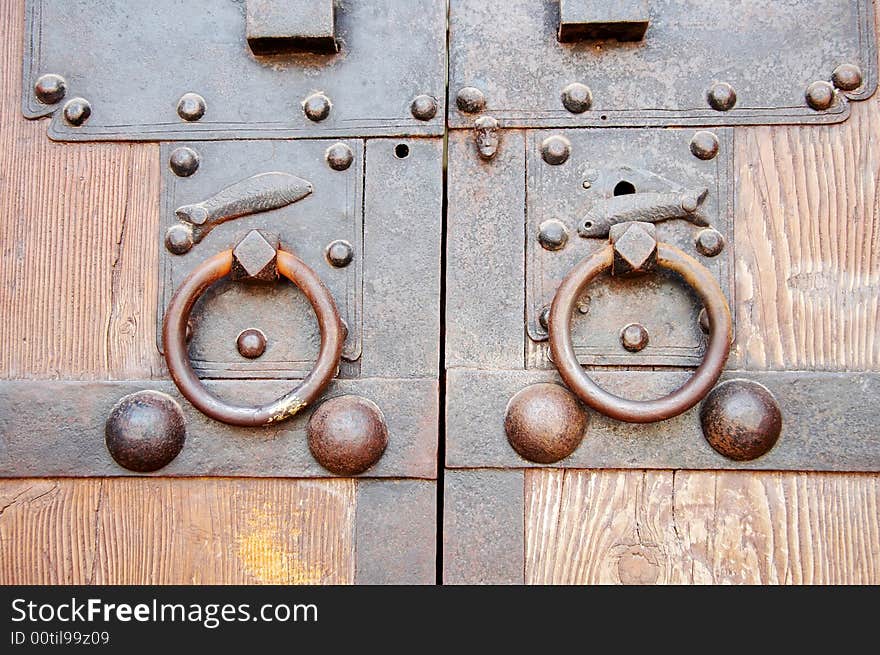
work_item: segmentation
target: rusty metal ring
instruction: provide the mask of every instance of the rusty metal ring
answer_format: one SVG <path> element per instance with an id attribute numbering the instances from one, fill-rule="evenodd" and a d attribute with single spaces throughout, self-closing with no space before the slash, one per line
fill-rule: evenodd
<path id="1" fill-rule="evenodd" d="M 187 321 L 194 304 L 206 289 L 230 274 L 233 261 L 233 250 L 223 251 L 202 263 L 185 279 L 173 296 L 166 310 L 163 325 L 164 356 L 173 380 L 186 399 L 208 417 L 228 424 L 242 426 L 260 426 L 290 418 L 318 398 L 334 376 L 338 368 L 344 340 L 344 332 L 333 298 L 316 273 L 294 254 L 278 249 L 277 254 L 277 271 L 296 285 L 307 297 L 316 315 L 321 336 L 321 344 L 317 360 L 312 370 L 295 388 L 277 400 L 258 407 L 233 405 L 221 400 L 208 391 L 194 371 L 189 359 L 186 338 Z"/>
<path id="2" fill-rule="evenodd" d="M 551 306 L 548 326 L 550 346 L 554 362 L 566 384 L 585 404 L 611 418 L 632 423 L 649 423 L 672 418 L 695 406 L 713 387 L 721 374 L 729 353 L 732 337 L 732 319 L 725 296 L 714 276 L 696 260 L 675 247 L 664 243 L 658 243 L 657 265 L 677 273 L 696 291 L 705 306 L 710 326 L 708 344 L 703 361 L 687 382 L 677 390 L 661 398 L 648 401 L 639 401 L 622 398 L 600 388 L 586 373 L 577 360 L 571 337 L 571 315 L 576 302 L 590 282 L 602 273 L 610 270 L 613 262 L 613 247 L 609 246 L 576 266 L 561 283 Z"/>

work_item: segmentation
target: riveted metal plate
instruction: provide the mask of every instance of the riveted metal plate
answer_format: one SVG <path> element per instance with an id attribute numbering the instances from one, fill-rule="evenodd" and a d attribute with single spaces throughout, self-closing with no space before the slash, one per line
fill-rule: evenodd
<path id="1" fill-rule="evenodd" d="M 526 231 L 526 311 L 528 331 L 527 360 L 533 366 L 553 368 L 548 356 L 546 327 L 540 323 L 542 309 L 550 306 L 561 280 L 579 262 L 607 246 L 608 231 L 596 223 L 593 237 L 579 236 L 579 227 L 593 208 L 621 193 L 671 195 L 709 190 L 694 220 L 710 224 L 725 239 L 722 251 L 713 257 L 703 255 L 696 249 L 696 236 L 703 228 L 681 218 L 656 223 L 657 239 L 674 245 L 696 258 L 715 275 L 734 308 L 731 264 L 733 260 L 733 131 L 729 128 L 715 129 L 719 144 L 717 157 L 704 161 L 692 155 L 690 144 L 696 130 L 690 129 L 595 129 L 527 132 L 526 182 L 527 186 Z M 654 273 L 634 278 L 604 276 L 589 286 L 573 316 L 573 340 L 576 353 L 583 364 L 644 365 L 697 365 L 703 356 L 706 340 L 697 320 L 702 306 L 693 291 L 675 275 Z M 628 352 L 621 343 L 620 329 L 632 323 L 644 325 L 650 342 L 639 352 Z M 564 164 L 550 165 L 542 157 L 542 144 L 549 138 L 567 139 L 571 152 Z M 541 226 L 556 220 L 568 233 L 565 245 L 551 250 L 540 243 Z"/>
<path id="2" fill-rule="evenodd" d="M 31 118 L 52 114 L 49 137 L 60 140 L 143 140 L 329 137 L 377 135 L 441 135 L 444 129 L 446 4 L 443 0 L 335 2 L 335 34 L 339 52 L 254 55 L 247 42 L 246 2 L 231 0 L 157 0 L 150 2 L 71 0 L 28 0 L 22 111 Z M 52 104 L 41 104 L 34 95 L 36 79 L 45 74 L 61 75 L 67 82 L 66 98 Z M 179 99 L 186 93 L 198 93 L 206 103 L 203 117 L 186 121 L 176 112 Z M 79 127 L 65 120 L 62 109 L 67 99 L 86 98 L 92 113 Z M 317 91 L 329 98 L 329 114 L 317 123 L 305 115 L 302 102 Z M 413 116 L 412 101 L 420 95 L 434 97 L 436 111 Z"/>
<path id="3" fill-rule="evenodd" d="M 649 25 L 643 39 L 635 41 L 591 40 L 561 43 L 556 39 L 560 24 L 560 3 L 556 0 L 450 0 L 450 92 L 453 99 L 464 86 L 479 89 L 485 100 L 483 110 L 507 127 L 689 125 L 715 125 L 840 122 L 849 115 L 849 100 L 862 100 L 872 95 L 878 82 L 873 0 L 719 0 L 707 3 L 688 0 L 652 0 L 648 4 Z M 832 79 L 832 73 L 841 64 L 856 64 L 862 71 L 862 84 L 855 89 L 839 92 L 830 108 L 818 111 L 808 106 L 804 92 L 812 82 Z M 562 90 L 572 83 L 586 84 L 593 94 L 590 108 L 574 114 L 563 105 Z M 730 83 L 738 99 L 730 111 L 714 110 L 707 101 L 707 91 L 717 82 Z M 474 116 L 454 107 L 450 113 L 451 127 L 469 127 Z"/>
<path id="4" fill-rule="evenodd" d="M 352 363 L 360 358 L 362 343 L 363 265 L 363 221 L 364 140 L 331 141 L 307 140 L 285 142 L 265 141 L 213 141 L 163 144 L 161 151 L 163 166 L 162 210 L 160 244 L 168 227 L 181 224 L 175 213 L 178 208 L 204 201 L 223 189 L 260 173 L 277 172 L 295 176 L 310 184 L 311 192 L 301 199 L 280 208 L 239 217 L 218 225 L 183 255 L 176 255 L 161 245 L 160 274 L 161 299 L 157 323 L 157 340 L 161 349 L 161 324 L 169 300 L 184 278 L 204 260 L 232 246 L 254 228 L 279 236 L 282 246 L 298 256 L 316 271 L 333 295 L 341 317 L 348 329 L 342 357 Z M 210 377 L 303 377 L 313 365 L 320 342 L 317 321 L 305 296 L 291 282 L 280 280 L 269 285 L 226 281 L 214 285 L 198 302 L 191 315 L 190 358 L 198 374 Z M 261 330 L 267 337 L 266 351 L 257 359 L 248 359 L 237 352 L 236 336 L 249 327 Z M 172 152 L 181 147 L 190 148 L 200 160 L 196 173 L 182 178 L 175 174 L 168 164 Z M 332 266 L 325 252 L 329 244 L 340 239 L 351 245 L 352 259 L 346 267 Z M 327 149 L 341 142 L 351 151 L 351 163 L 346 170 L 335 170 L 327 163 Z M 357 367 L 343 367 L 343 374 L 354 374 Z"/>

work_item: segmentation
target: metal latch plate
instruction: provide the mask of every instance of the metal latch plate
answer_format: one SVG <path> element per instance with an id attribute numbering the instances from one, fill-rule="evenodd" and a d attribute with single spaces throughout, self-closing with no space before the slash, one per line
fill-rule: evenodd
<path id="1" fill-rule="evenodd" d="M 155 0 L 151 2 L 72 0 L 28 0 L 24 69 L 23 113 L 31 118 L 54 114 L 48 135 L 57 140 L 143 140 L 328 137 L 351 136 L 442 135 L 444 128 L 446 3 L 441 0 L 346 2 L 336 4 L 335 31 L 339 52 L 255 55 L 247 43 L 246 2 L 227 0 Z M 60 75 L 66 82 L 66 96 L 52 104 L 42 104 L 33 92 L 38 79 L 45 74 Z M 180 99 L 189 92 L 205 99 L 202 117 L 185 121 L 176 111 Z M 78 126 L 65 119 L 64 104 L 77 97 L 87 100 L 91 114 Z M 316 92 L 326 97 L 329 113 L 316 121 L 306 115 L 302 103 Z M 413 99 L 422 96 L 422 106 L 414 110 Z"/>
<path id="2" fill-rule="evenodd" d="M 450 93 L 454 99 L 461 88 L 475 88 L 484 94 L 479 107 L 507 127 L 689 125 L 711 125 L 840 122 L 849 114 L 848 100 L 862 100 L 872 95 L 878 82 L 873 0 L 720 0 L 700 2 L 689 0 L 650 0 L 650 24 L 642 41 L 622 42 L 612 39 L 561 43 L 556 39 L 560 22 L 559 3 L 536 0 L 450 0 Z M 860 87 L 839 93 L 831 107 L 817 112 L 808 105 L 804 93 L 812 82 L 831 79 L 833 71 L 841 64 L 855 64 L 862 70 Z M 575 114 L 564 107 L 563 90 L 572 83 L 586 84 L 592 92 L 592 107 Z M 738 100 L 730 111 L 714 110 L 707 101 L 707 91 L 717 82 L 731 84 Z M 474 117 L 460 109 L 450 111 L 450 127 L 469 127 Z"/>
<path id="3" fill-rule="evenodd" d="M 718 154 L 710 160 L 698 159 L 689 148 L 696 131 L 691 129 L 609 129 L 530 131 L 527 138 L 526 297 L 529 341 L 539 366 L 553 367 L 547 358 L 547 330 L 539 323 L 542 310 L 550 305 L 561 281 L 578 262 L 607 246 L 607 231 L 588 238 L 579 235 L 579 227 L 591 208 L 621 192 L 669 194 L 672 199 L 681 193 L 708 190 L 698 216 L 723 238 L 723 248 L 712 257 L 700 253 L 696 246 L 697 235 L 705 228 L 681 218 L 656 222 L 657 239 L 675 246 L 694 257 L 716 276 L 733 309 L 732 269 L 734 241 L 733 220 L 733 128 L 714 129 L 718 142 Z M 572 325 L 575 350 L 582 364 L 689 366 L 700 364 L 706 341 L 699 324 L 700 302 L 687 286 L 672 276 L 657 272 L 638 278 L 602 277 L 591 285 L 574 315 Z M 637 323 L 645 327 L 651 339 L 639 352 L 629 352 L 621 345 L 620 332 L 624 326 Z M 567 139 L 570 155 L 562 165 L 549 165 L 542 156 L 542 146 L 549 137 Z M 543 224 L 560 222 L 568 235 L 564 247 L 549 250 L 539 242 Z"/>

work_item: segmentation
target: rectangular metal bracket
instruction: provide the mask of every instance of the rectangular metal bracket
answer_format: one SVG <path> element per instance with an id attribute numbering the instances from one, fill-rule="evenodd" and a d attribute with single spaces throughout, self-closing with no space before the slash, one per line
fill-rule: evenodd
<path id="1" fill-rule="evenodd" d="M 279 54 L 289 52 L 335 52 L 339 49 L 336 40 L 334 16 L 334 0 L 246 0 L 247 41 L 252 51 L 258 55 Z"/>
<path id="2" fill-rule="evenodd" d="M 649 26 L 648 0 L 616 0 L 612 2 L 605 0 L 559 0 L 560 10 L 558 37 L 560 42 L 572 42 L 608 38 L 612 38 L 621 41 L 637 41 L 642 39 Z"/>

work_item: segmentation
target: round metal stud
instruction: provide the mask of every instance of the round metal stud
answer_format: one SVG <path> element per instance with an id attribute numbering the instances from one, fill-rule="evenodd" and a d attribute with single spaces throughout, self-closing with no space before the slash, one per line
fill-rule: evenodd
<path id="1" fill-rule="evenodd" d="M 623 347 L 630 352 L 638 352 L 644 349 L 649 344 L 649 335 L 645 327 L 638 323 L 633 323 L 625 326 L 620 333 L 620 340 Z"/>
<path id="2" fill-rule="evenodd" d="M 735 106 L 737 99 L 736 92 L 730 84 L 724 82 L 714 83 L 707 93 L 707 99 L 711 107 L 719 111 L 729 111 Z"/>
<path id="3" fill-rule="evenodd" d="M 697 234 L 696 241 L 696 249 L 703 255 L 709 257 L 714 257 L 721 253 L 725 245 L 723 235 L 713 228 L 707 228 L 702 230 Z"/>
<path id="4" fill-rule="evenodd" d="M 345 267 L 353 261 L 354 252 L 350 243 L 344 240 L 335 240 L 327 246 L 325 253 L 328 261 L 333 267 L 340 268 Z"/>
<path id="5" fill-rule="evenodd" d="M 49 105 L 55 104 L 61 101 L 65 96 L 67 89 L 67 85 L 65 79 L 59 75 L 55 74 L 46 74 L 39 77 L 36 82 L 34 88 L 35 95 L 38 101 L 44 104 Z"/>
<path id="6" fill-rule="evenodd" d="M 63 114 L 66 121 L 71 125 L 77 127 L 85 123 L 91 115 L 91 105 L 86 99 L 79 97 L 69 99 L 63 108 Z"/>
<path id="7" fill-rule="evenodd" d="M 736 379 L 724 382 L 713 389 L 701 406 L 700 417 L 704 436 L 711 447 L 727 458 L 738 461 L 749 461 L 767 453 L 776 443 L 781 432 L 782 418 L 778 403 L 767 388 L 756 382 L 744 379 Z"/>
<path id="8" fill-rule="evenodd" d="M 859 66 L 852 64 L 841 64 L 832 72 L 832 83 L 839 89 L 845 91 L 854 91 L 863 85 L 863 77 L 862 72 Z"/>
<path id="9" fill-rule="evenodd" d="M 190 147 L 178 147 L 172 151 L 169 160 L 169 167 L 177 176 L 184 177 L 190 176 L 196 172 L 200 163 L 200 159 L 198 153 Z"/>
<path id="10" fill-rule="evenodd" d="M 341 142 L 332 145 L 327 148 L 325 155 L 327 162 L 331 169 L 338 171 L 343 171 L 349 168 L 353 161 L 353 150 L 346 144 Z"/>
<path id="11" fill-rule="evenodd" d="M 236 344 L 239 354 L 246 358 L 251 359 L 259 358 L 265 351 L 267 343 L 266 335 L 260 330 L 255 328 L 248 328 L 240 333 L 236 340 Z"/>
<path id="12" fill-rule="evenodd" d="M 813 109 L 819 111 L 827 110 L 832 107 L 835 101 L 835 90 L 833 85 L 826 81 L 817 81 L 810 84 L 806 89 L 805 96 L 808 105 Z"/>
<path id="13" fill-rule="evenodd" d="M 378 406 L 370 400 L 358 396 L 348 395 L 330 399 L 321 404 L 313 413 L 307 425 L 307 435 L 309 447 L 317 462 L 330 472 L 340 475 L 356 475 L 367 470 L 379 460 L 388 444 L 387 428 L 384 417 Z"/>
<path id="14" fill-rule="evenodd" d="M 179 223 L 169 227 L 166 232 L 164 242 L 168 251 L 177 255 L 182 255 L 188 252 L 194 246 L 194 238 L 192 229 L 190 226 Z"/>
<path id="15" fill-rule="evenodd" d="M 577 114 L 583 113 L 591 108 L 592 104 L 592 93 L 589 87 L 581 83 L 571 83 L 564 88 L 561 97 L 563 105 L 569 112 Z"/>
<path id="16" fill-rule="evenodd" d="M 115 461 L 126 469 L 138 472 L 151 472 L 162 468 L 171 462 L 182 450 L 185 440 L 185 418 L 179 405 L 170 395 L 150 390 L 145 390 L 126 395 L 113 407 L 105 424 L 105 442 L 108 450 Z"/>
<path id="17" fill-rule="evenodd" d="M 329 116 L 332 106 L 330 99 L 325 95 L 321 93 L 316 93 L 307 97 L 302 104 L 303 110 L 307 118 L 315 122 L 321 122 Z"/>
<path id="18" fill-rule="evenodd" d="M 538 316 L 538 320 L 539 324 L 545 331 L 549 329 L 549 322 L 550 306 L 544 306 L 540 311 Z"/>
<path id="19" fill-rule="evenodd" d="M 478 113 L 484 110 L 486 105 L 486 98 L 482 91 L 474 87 L 463 87 L 458 92 L 456 99 L 456 105 L 461 112 L 468 113 Z"/>
<path id="20" fill-rule="evenodd" d="M 540 225 L 538 239 L 542 247 L 547 250 L 554 251 L 562 249 L 566 244 L 568 240 L 568 233 L 564 224 L 557 220 L 547 220 Z"/>
<path id="21" fill-rule="evenodd" d="M 571 143 L 566 137 L 555 135 L 547 138 L 542 142 L 541 149 L 542 158 L 547 163 L 551 165 L 561 165 L 567 161 L 571 153 Z"/>
<path id="22" fill-rule="evenodd" d="M 198 94 L 194 93 L 186 93 L 178 100 L 177 111 L 179 117 L 186 121 L 192 122 L 197 121 L 203 117 L 206 111 L 206 103 L 204 98 Z"/>
<path id="23" fill-rule="evenodd" d="M 707 131 L 699 131 L 693 137 L 690 143 L 690 149 L 693 155 L 699 159 L 704 160 L 711 160 L 715 158 L 719 151 L 719 142 L 718 138 L 714 133 Z"/>
<path id="24" fill-rule="evenodd" d="M 518 454 L 530 461 L 545 464 L 557 462 L 573 453 L 581 443 L 588 425 L 588 414 L 572 393 L 559 385 L 550 383 L 541 383 L 526 387 L 514 395 L 507 404 L 504 426 L 509 443 Z"/>
<path id="25" fill-rule="evenodd" d="M 433 96 L 427 95 L 418 95 L 413 101 L 411 105 L 411 113 L 416 119 L 426 121 L 431 120 L 436 114 L 438 107 L 437 100 Z"/>

